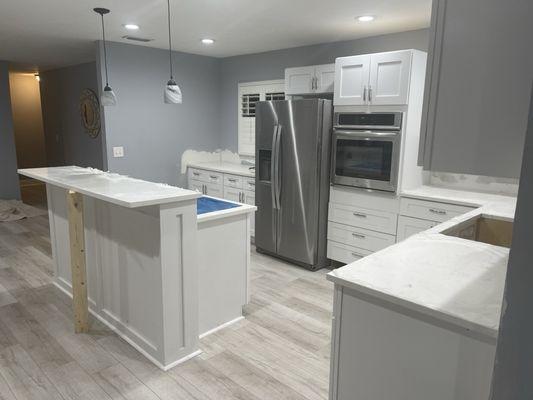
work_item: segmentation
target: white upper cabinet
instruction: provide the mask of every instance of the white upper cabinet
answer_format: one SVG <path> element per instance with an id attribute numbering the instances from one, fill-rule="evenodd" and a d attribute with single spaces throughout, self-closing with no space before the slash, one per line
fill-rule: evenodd
<path id="1" fill-rule="evenodd" d="M 369 79 L 370 65 L 370 55 L 362 55 L 349 57 L 337 58 L 335 65 L 335 82 L 334 105 L 362 105 L 366 104 Z"/>
<path id="2" fill-rule="evenodd" d="M 335 71 L 335 64 L 326 64 L 324 65 L 319 65 L 315 67 L 315 76 L 316 80 L 315 85 L 316 93 L 334 93 Z"/>
<path id="3" fill-rule="evenodd" d="M 407 104 L 408 94 L 411 59 L 411 51 L 400 51 L 377 54 L 371 56 L 370 67 L 370 76 L 368 98 L 368 102 L 374 105 Z"/>
<path id="4" fill-rule="evenodd" d="M 322 65 L 303 67 L 289 68 L 285 69 L 285 93 L 288 95 L 297 95 L 323 93 L 332 93 L 334 84 L 335 68 L 335 64 L 325 64 L 327 65 Z"/>
<path id="5" fill-rule="evenodd" d="M 412 50 L 390 52 L 338 58 L 336 62 L 334 105 L 407 105 L 411 66 Z"/>
<path id="6" fill-rule="evenodd" d="M 315 69 L 314 65 L 310 67 L 306 67 L 290 68 L 285 69 L 285 92 L 287 95 L 296 94 L 305 94 L 312 93 L 314 88 Z"/>

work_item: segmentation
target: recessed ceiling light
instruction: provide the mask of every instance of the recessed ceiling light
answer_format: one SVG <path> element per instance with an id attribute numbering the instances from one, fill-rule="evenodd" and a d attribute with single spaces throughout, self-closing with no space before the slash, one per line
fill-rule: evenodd
<path id="1" fill-rule="evenodd" d="M 357 17 L 357 20 L 360 22 L 370 22 L 374 20 L 375 18 L 375 16 L 369 15 L 365 15 Z"/>
<path id="2" fill-rule="evenodd" d="M 205 45 L 209 45 L 214 44 L 215 41 L 212 39 L 209 38 L 205 38 L 201 40 L 201 43 Z"/>
<path id="3" fill-rule="evenodd" d="M 139 28 L 139 26 L 135 24 L 124 24 L 123 27 L 129 30 L 138 30 Z"/>

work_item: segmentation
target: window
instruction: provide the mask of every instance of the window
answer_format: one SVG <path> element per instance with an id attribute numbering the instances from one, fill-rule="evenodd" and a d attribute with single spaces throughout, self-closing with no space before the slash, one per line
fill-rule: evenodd
<path id="1" fill-rule="evenodd" d="M 285 85 L 283 80 L 277 80 L 275 81 L 267 81 L 244 83 L 240 83 L 238 87 L 238 150 L 239 154 L 247 156 L 255 156 L 255 106 L 258 101 L 272 101 L 285 99 L 284 87 Z"/>

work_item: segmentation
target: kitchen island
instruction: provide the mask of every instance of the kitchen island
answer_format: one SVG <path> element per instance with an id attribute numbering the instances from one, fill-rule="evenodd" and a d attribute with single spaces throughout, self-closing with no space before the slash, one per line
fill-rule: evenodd
<path id="1" fill-rule="evenodd" d="M 435 201 L 453 201 L 477 208 L 328 274 L 328 279 L 335 283 L 330 392 L 330 399 L 378 399 L 441 400 L 460 399 L 487 400 L 489 395 L 505 280 L 515 202 L 513 197 L 483 194 L 430 187 L 424 187 L 401 194 L 412 198 Z M 482 226 L 488 226 L 493 230 L 487 234 Z"/>
<path id="2" fill-rule="evenodd" d="M 19 173 L 46 183 L 52 251 L 55 267 L 55 285 L 69 295 L 74 295 L 75 326 L 78 332 L 88 331 L 84 319 L 83 301 L 76 294 L 84 291 L 90 312 L 159 367 L 167 369 L 200 353 L 198 342 L 204 315 L 200 310 L 202 304 L 220 303 L 227 291 L 200 301 L 199 294 L 205 290 L 200 278 L 204 254 L 207 248 L 198 246 L 200 220 L 217 220 L 222 232 L 234 232 L 236 224 L 244 236 L 248 230 L 247 215 L 256 208 L 237 204 L 229 210 L 214 210 L 197 217 L 197 203 L 200 193 L 163 184 L 153 183 L 88 168 L 72 167 L 50 168 L 22 169 Z M 246 251 L 249 241 L 242 240 L 239 257 L 242 261 L 237 267 L 243 281 L 247 279 Z M 235 245 L 228 248 L 228 258 L 234 257 Z M 211 262 L 210 269 L 220 265 L 216 260 Z M 228 314 L 235 319 L 233 310 Z M 223 230 L 226 221 L 230 224 Z M 226 240 L 219 236 L 216 240 Z"/>

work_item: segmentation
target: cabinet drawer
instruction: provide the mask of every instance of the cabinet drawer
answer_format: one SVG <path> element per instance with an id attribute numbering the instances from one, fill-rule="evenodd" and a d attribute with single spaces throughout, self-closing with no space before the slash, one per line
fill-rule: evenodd
<path id="1" fill-rule="evenodd" d="M 413 235 L 431 228 L 439 223 L 439 222 L 432 221 L 409 217 L 400 215 L 398 221 L 397 241 L 399 242 Z"/>
<path id="2" fill-rule="evenodd" d="M 194 180 L 198 181 L 205 182 L 207 178 L 207 172 L 209 172 L 204 170 L 193 168 L 188 168 L 188 179 L 189 181 Z"/>
<path id="3" fill-rule="evenodd" d="M 396 243 L 396 236 L 353 227 L 333 222 L 328 222 L 328 234 L 327 239 L 333 241 L 371 251 L 377 251 Z"/>
<path id="4" fill-rule="evenodd" d="M 243 189 L 244 179 L 244 177 L 236 175 L 232 175 L 224 174 L 224 186 L 227 187 L 235 188 L 239 189 Z"/>
<path id="5" fill-rule="evenodd" d="M 392 235 L 396 235 L 397 223 L 397 214 L 383 211 L 374 210 L 334 203 L 329 203 L 329 220 L 335 222 L 360 228 L 368 229 L 379 232 L 387 233 Z"/>
<path id="6" fill-rule="evenodd" d="M 255 178 L 245 178 L 244 180 L 244 184 L 243 188 L 246 190 L 250 191 L 255 192 Z"/>
<path id="7" fill-rule="evenodd" d="M 327 257 L 332 260 L 347 264 L 351 263 L 360 259 L 372 253 L 371 251 L 348 245 L 329 240 L 328 239 L 327 246 Z"/>
<path id="8" fill-rule="evenodd" d="M 463 206 L 445 203 L 428 201 L 402 197 L 400 203 L 400 214 L 406 216 L 438 222 L 442 222 L 475 209 L 473 207 Z"/>
<path id="9" fill-rule="evenodd" d="M 189 168 L 188 176 L 189 180 L 193 179 L 199 181 L 207 183 L 220 184 L 222 185 L 223 181 L 223 175 L 222 173 L 194 168 Z"/>

